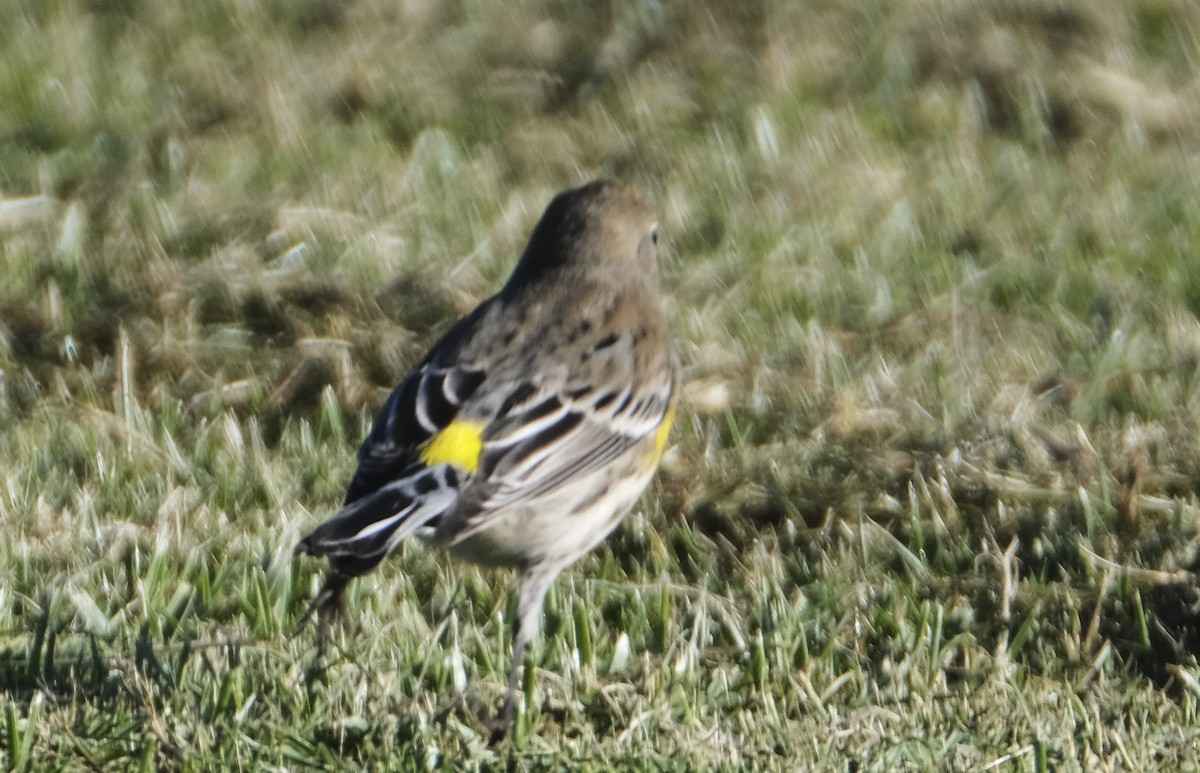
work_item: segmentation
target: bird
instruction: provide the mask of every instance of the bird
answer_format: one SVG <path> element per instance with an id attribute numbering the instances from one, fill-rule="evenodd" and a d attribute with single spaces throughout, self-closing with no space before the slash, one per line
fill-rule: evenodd
<path id="1" fill-rule="evenodd" d="M 598 180 L 555 196 L 534 228 L 527 245 L 502 288 L 453 325 L 391 393 L 358 451 L 358 464 L 341 509 L 300 541 L 295 552 L 329 559 L 323 585 L 302 618 L 301 625 L 317 612 L 323 625 L 344 606 L 343 593 L 351 579 L 371 572 L 408 537 L 417 535 L 474 565 L 514 569 L 518 588 L 512 627 L 512 659 L 503 706 L 491 721 L 493 742 L 504 737 L 516 716 L 518 676 L 530 641 L 538 635 L 545 595 L 559 574 L 602 542 L 638 502 L 660 464 L 676 412 L 679 375 L 662 303 L 657 254 L 659 223 L 654 211 L 635 190 L 610 180 Z"/>

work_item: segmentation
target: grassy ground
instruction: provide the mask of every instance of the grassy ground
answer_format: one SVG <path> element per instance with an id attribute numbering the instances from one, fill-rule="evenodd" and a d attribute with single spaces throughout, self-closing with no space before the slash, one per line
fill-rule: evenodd
<path id="1" fill-rule="evenodd" d="M 1200 269 L 1200 7 L 1185 0 L 754 2 L 506 3 L 375 0 L 208 0 L 186 3 L 12 0 L 0 10 L 0 756 L 11 770 L 527 768 L 930 770 L 1196 770 L 1200 759 Z M 290 557 L 296 538 L 336 508 L 373 409 L 432 339 L 503 280 L 551 193 L 602 173 L 634 181 L 662 207 L 668 307 L 686 370 L 686 403 L 662 473 L 637 515 L 553 590 L 526 682 L 532 697 L 511 742 L 488 750 L 481 715 L 499 704 L 507 668 L 508 576 L 453 564 L 415 543 L 351 591 L 352 620 L 318 670 L 313 632 L 293 630 L 320 577 L 320 563 Z"/>

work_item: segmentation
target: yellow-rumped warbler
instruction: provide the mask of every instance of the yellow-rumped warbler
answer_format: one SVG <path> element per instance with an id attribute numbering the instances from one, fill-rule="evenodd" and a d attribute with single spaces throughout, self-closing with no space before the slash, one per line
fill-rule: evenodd
<path id="1" fill-rule="evenodd" d="M 504 705 L 495 723 L 498 736 L 504 733 L 515 714 L 517 676 L 527 644 L 539 629 L 544 595 L 560 572 L 602 541 L 621 522 L 648 484 L 661 458 L 674 413 L 678 382 L 660 302 L 656 249 L 658 224 L 652 211 L 632 192 L 603 180 L 558 195 L 547 208 L 506 285 L 450 330 L 391 394 L 359 451 L 359 464 L 341 511 L 302 540 L 295 550 L 330 558 L 330 572 L 310 611 L 336 609 L 348 580 L 371 571 L 408 536 L 420 533 L 456 556 L 481 565 L 515 568 L 521 586 L 513 625 L 513 660 Z"/>

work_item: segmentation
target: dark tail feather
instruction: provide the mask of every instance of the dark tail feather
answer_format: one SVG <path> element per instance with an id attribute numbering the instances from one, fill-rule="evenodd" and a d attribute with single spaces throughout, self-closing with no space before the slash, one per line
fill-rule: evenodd
<path id="1" fill-rule="evenodd" d="M 350 564 L 368 564 L 364 566 L 344 566 L 345 573 L 354 576 L 368 572 L 386 555 L 392 535 L 403 526 L 411 512 L 419 503 L 415 501 L 411 491 L 399 485 L 392 485 L 348 505 L 308 535 L 297 545 L 295 552 L 319 556 L 326 555 L 336 562 L 346 561 Z"/>
<path id="2" fill-rule="evenodd" d="M 394 527 L 362 540 L 346 539 L 347 531 L 351 534 L 361 529 L 363 520 L 369 524 L 376 514 L 359 505 L 346 509 L 308 535 L 296 545 L 294 553 L 329 557 L 330 567 L 321 589 L 314 598 L 299 621 L 296 631 L 301 631 L 314 616 L 319 616 L 320 636 L 323 645 L 330 622 L 342 616 L 345 610 L 344 592 L 352 578 L 368 573 L 378 565 L 387 554 L 387 540 Z"/>
<path id="3" fill-rule="evenodd" d="M 344 589 L 351 579 L 370 572 L 404 539 L 431 523 L 451 505 L 457 496 L 458 475 L 448 466 L 418 470 L 409 477 L 390 484 L 352 502 L 301 540 L 293 552 L 329 557 L 330 569 L 323 586 L 302 617 L 297 629 L 302 629 L 313 616 L 319 614 L 323 633 L 329 621 L 344 610 Z"/>
<path id="4" fill-rule="evenodd" d="M 457 496 L 458 475 L 447 466 L 422 470 L 407 478 L 390 484 L 350 503 L 297 544 L 296 552 L 329 557 L 343 573 L 355 576 L 369 572 L 401 541 L 428 524 L 452 505 Z"/>

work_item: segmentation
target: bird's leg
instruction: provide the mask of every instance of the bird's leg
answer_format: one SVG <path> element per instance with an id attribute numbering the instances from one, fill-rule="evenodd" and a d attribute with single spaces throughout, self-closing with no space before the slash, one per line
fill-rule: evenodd
<path id="1" fill-rule="evenodd" d="M 562 567 L 547 568 L 543 566 L 524 569 L 520 572 L 517 612 L 513 622 L 513 656 L 505 700 L 499 712 L 490 723 L 492 733 L 489 743 L 494 745 L 505 737 L 517 714 L 517 685 L 528 643 L 536 636 L 540 628 L 542 608 L 545 596 Z"/>

